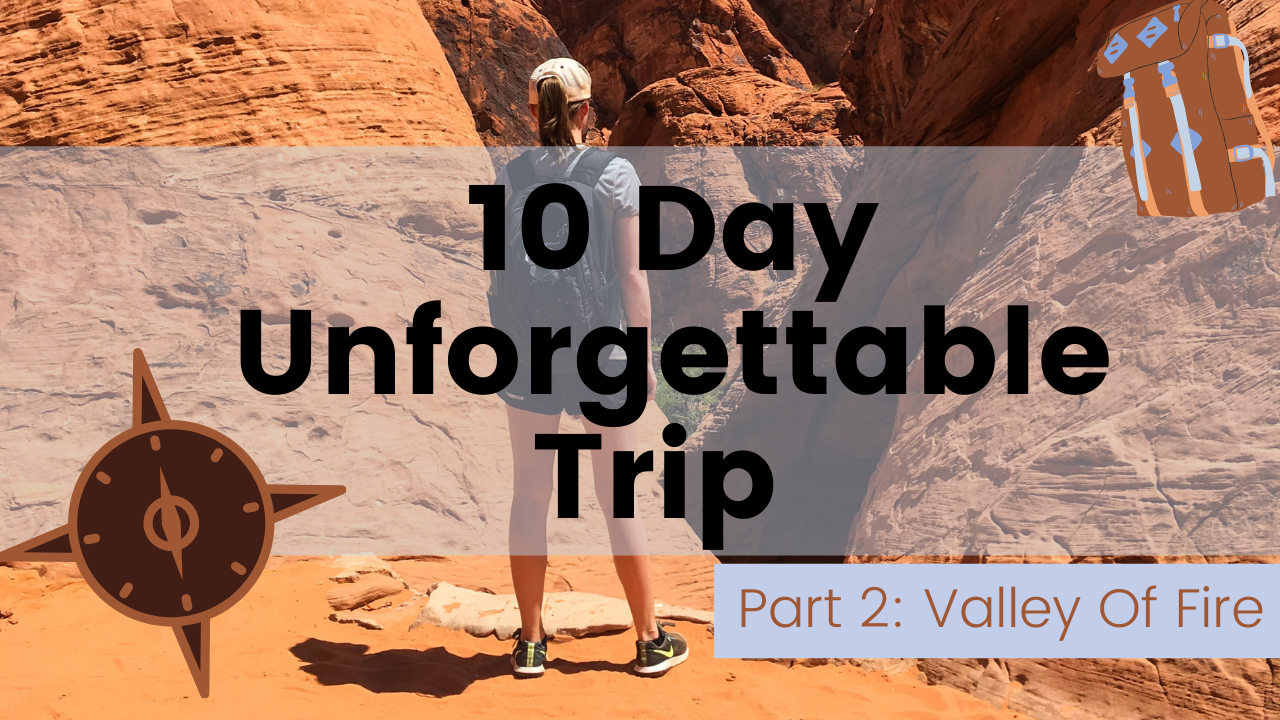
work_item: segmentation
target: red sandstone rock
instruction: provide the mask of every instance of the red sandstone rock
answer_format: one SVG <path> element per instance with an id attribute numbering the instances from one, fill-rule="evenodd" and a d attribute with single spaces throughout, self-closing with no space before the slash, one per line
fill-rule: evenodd
<path id="1" fill-rule="evenodd" d="M 840 62 L 847 46 L 861 22 L 865 19 L 875 4 L 874 0 L 810 0 L 806 2 L 795 2 L 791 0 L 756 0 L 755 7 L 771 24 L 777 37 L 810 71 L 810 76 L 828 83 L 837 79 Z"/>
<path id="2" fill-rule="evenodd" d="M 1177 718 L 1218 720 L 1277 717 L 1270 701 L 1275 661 L 1262 659 L 1138 659 L 1107 660 L 1083 659 L 1040 660 L 1036 659 L 937 659 L 918 661 L 918 666 L 930 683 L 957 687 L 1002 708 L 1039 720 L 1135 720 L 1141 718 Z"/>
<path id="3" fill-rule="evenodd" d="M 927 0 L 913 3 L 886 2 L 876 7 L 857 30 L 841 63 L 840 78 L 841 85 L 857 109 L 854 119 L 856 130 L 868 144 L 892 144 L 887 140 L 894 135 L 903 108 L 912 96 L 916 83 L 951 30 L 953 20 L 960 11 L 962 0 Z"/>
<path id="4" fill-rule="evenodd" d="M 553 28 L 528 0 L 419 0 L 423 12 L 434 30 L 472 113 L 477 131 L 487 145 L 535 145 L 537 140 L 527 101 L 527 80 L 531 71 L 546 59 L 570 55 Z"/>
<path id="5" fill-rule="evenodd" d="M 1109 549 L 1138 555 L 1217 554 L 1255 527 L 1272 527 L 1274 467 L 1274 392 L 1253 379 L 1274 375 L 1272 339 L 1251 327 L 1253 317 L 1270 316 L 1276 278 L 1260 258 L 1258 239 L 1273 235 L 1277 214 L 1264 208 L 1168 226 L 1136 225 L 1130 215 L 1133 201 L 1114 154 L 1088 153 L 1071 182 L 1044 199 L 1028 198 L 991 234 L 992 252 L 946 305 L 978 311 L 955 320 L 1001 335 L 996 303 L 1027 302 L 1040 328 L 1082 324 L 1114 339 L 1109 389 L 1068 403 L 1042 393 L 1030 404 L 989 391 L 965 398 L 908 396 L 899 404 L 897 428 L 872 481 L 854 536 L 859 552 L 893 554 L 940 541 L 981 553 L 1038 546 L 1076 555 Z M 924 660 L 919 664 L 932 681 L 958 687 L 1036 718 L 1080 717 L 1111 720 L 1152 717 L 1270 717 L 1271 663 L 1261 660 Z M 1229 350 L 1214 338 L 1233 337 Z"/>
<path id="6" fill-rule="evenodd" d="M 303 4 L 281 0 L 198 0 L 174 3 L 167 0 L 37 0 L 0 2 L 0 143 L 106 145 L 149 144 L 474 145 L 480 143 L 453 76 L 432 31 L 414 0 L 324 0 Z"/>
<path id="7" fill-rule="evenodd" d="M 700 429 L 704 447 L 753 447 L 771 460 L 779 489 L 794 475 L 842 473 L 852 478 L 876 466 L 855 532 L 856 547 L 894 556 L 945 538 L 957 552 L 1044 534 L 1047 549 L 1078 554 L 1084 546 L 1134 541 L 1164 527 L 1163 553 L 1195 557 L 1197 544 L 1220 547 L 1247 526 L 1271 527 L 1268 479 L 1275 459 L 1256 450 L 1276 445 L 1267 397 L 1245 389 L 1254 377 L 1269 377 L 1275 351 L 1265 334 L 1242 335 L 1228 354 L 1211 338 L 1267 313 L 1275 276 L 1256 262 L 1256 238 L 1274 235 L 1277 215 L 1263 207 L 1235 216 L 1194 221 L 1191 237 L 1170 229 L 1118 240 L 1104 231 L 1129 220 L 1133 199 L 1125 180 L 1088 157 L 1068 187 L 1018 200 L 1003 223 L 997 216 L 949 218 L 946 227 L 996 227 L 987 241 L 968 246 L 931 229 L 930 205 L 921 205 L 922 234 L 931 238 L 875 298 L 850 297 L 815 320 L 832 327 L 907 325 L 925 302 L 988 309 L 956 320 L 1001 335 L 995 305 L 1028 300 L 1041 314 L 1041 327 L 1079 324 L 1113 337 L 1148 325 L 1159 340 L 1123 362 L 1111 381 L 1121 383 L 1117 394 L 1087 397 L 1067 429 L 992 391 L 967 398 L 908 396 L 903 402 L 793 397 L 762 403 L 733 388 Z M 864 25 L 869 46 L 858 84 L 846 83 L 869 141 L 880 143 L 1066 143 L 1118 139 L 1107 116 L 1119 105 L 1118 88 L 1099 86 L 1090 64 L 1109 27 L 1135 13 L 1121 8 L 1120 17 L 1082 22 L 1041 58 L 1016 40 L 1016 25 L 1001 26 L 972 4 L 960 20 L 942 2 L 907 7 L 917 13 L 901 27 Z M 1271 717 L 1272 669 L 1268 661 L 1104 660 L 925 660 L 919 664 L 933 682 L 952 685 L 1035 718 Z M 1241 1 L 1232 10 L 1258 64 L 1252 79 L 1275 136 L 1277 8 Z M 1015 197 L 1031 166 L 980 168 L 947 180 L 947 193 Z M 876 412 L 896 429 L 878 439 L 840 433 Z M 1008 42 L 1010 55 L 977 54 L 981 29 Z M 1050 41 L 1051 17 L 1024 12 L 1031 37 Z M 1169 512 L 1139 528 L 1125 510 L 1137 506 Z M 1154 482 L 1137 449 L 1159 456 L 1162 480 Z M 1081 458 L 1099 463 L 1091 471 L 1053 475 Z M 812 299 L 814 278 L 805 278 L 793 297 Z M 1220 489 L 1203 486 L 1210 465 Z M 1195 375 L 1180 357 L 1196 352 Z M 1023 68 L 1024 79 L 1008 73 L 1006 66 Z M 953 37 L 928 35 L 954 27 Z M 884 15 L 907 11 L 895 4 Z"/>
<path id="8" fill-rule="evenodd" d="M 755 70 L 766 77 L 806 90 L 812 83 L 805 69 L 772 34 L 766 23 L 745 0 L 628 0 L 599 22 L 573 46 L 573 55 L 587 66 L 593 77 L 593 97 L 600 110 L 603 124 L 611 124 L 627 100 L 643 87 L 693 68 L 724 66 Z"/>
<path id="9" fill-rule="evenodd" d="M 837 124 L 838 115 L 849 105 L 837 88 L 825 88 L 811 92 L 768 78 L 750 69 L 730 67 L 714 67 L 685 71 L 647 87 L 629 100 L 613 130 L 609 144 L 617 146 L 654 145 L 739 145 L 760 146 L 841 145 L 842 139 L 849 144 L 857 144 L 857 140 L 842 135 Z"/>
<path id="10" fill-rule="evenodd" d="M 624 0 L 533 0 L 567 47 L 571 47 L 597 23 L 604 17 L 622 4 Z"/>

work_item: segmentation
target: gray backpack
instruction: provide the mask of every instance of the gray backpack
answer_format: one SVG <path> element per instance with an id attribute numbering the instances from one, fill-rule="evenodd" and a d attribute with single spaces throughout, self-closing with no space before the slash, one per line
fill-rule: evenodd
<path id="1" fill-rule="evenodd" d="M 620 327 L 622 307 L 613 231 L 608 214 L 594 189 L 606 167 L 618 156 L 593 147 L 583 150 L 567 177 L 547 176 L 537 172 L 529 150 L 509 163 L 506 171 L 513 193 L 506 206 L 505 271 L 495 271 L 489 295 L 490 313 L 494 326 L 506 333 L 516 343 L 522 363 L 528 364 L 531 327 L 570 328 L 574 353 L 586 334 L 597 327 Z M 583 199 L 589 221 L 588 228 L 573 226 L 574 233 L 589 232 L 585 250 L 576 262 L 564 268 L 542 267 L 530 258 L 525 246 L 524 213 L 532 193 L 551 182 L 569 187 Z M 543 208 L 541 222 L 542 245 L 551 252 L 562 249 L 572 240 L 565 206 L 553 202 Z M 568 353 L 556 353 L 557 362 L 575 356 Z"/>

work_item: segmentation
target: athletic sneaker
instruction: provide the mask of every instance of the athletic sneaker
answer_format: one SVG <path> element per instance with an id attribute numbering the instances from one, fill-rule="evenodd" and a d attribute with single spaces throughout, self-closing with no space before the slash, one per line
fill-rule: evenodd
<path id="1" fill-rule="evenodd" d="M 689 657 L 689 648 L 686 640 L 679 633 L 668 633 L 663 628 L 664 623 L 659 622 L 659 637 L 655 640 L 637 641 L 637 656 L 634 671 L 643 675 L 660 675 L 683 662 Z"/>
<path id="2" fill-rule="evenodd" d="M 515 644 L 510 657 L 514 674 L 518 677 L 538 677 L 544 674 L 547 655 L 547 642 L 549 637 L 544 635 L 542 641 L 525 641 L 520 638 L 520 629 L 514 634 Z"/>

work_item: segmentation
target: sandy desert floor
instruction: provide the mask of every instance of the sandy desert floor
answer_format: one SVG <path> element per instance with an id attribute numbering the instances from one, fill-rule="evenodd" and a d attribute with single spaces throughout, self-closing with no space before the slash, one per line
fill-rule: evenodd
<path id="1" fill-rule="evenodd" d="M 684 718 L 841 718 L 987 720 L 1018 717 L 952 689 L 925 685 L 914 670 L 889 675 L 849 665 L 809 667 L 713 658 L 713 639 L 706 626 L 680 622 L 676 628 L 690 639 L 692 659 L 665 677 L 645 680 L 627 672 L 635 649 L 631 632 L 553 643 L 546 677 L 520 682 L 509 675 L 508 643 L 426 625 L 410 631 L 417 607 L 394 608 L 413 594 L 396 597 L 392 608 L 373 613 L 386 629 L 375 631 L 329 621 L 325 594 L 334 568 L 321 558 L 275 558 L 247 598 L 212 624 L 212 697 L 200 700 L 169 629 L 142 625 L 118 615 L 97 599 L 71 566 L 49 566 L 43 570 L 0 567 L 0 609 L 13 613 L 0 627 L 0 718 L 51 718 L 107 720 L 117 718 L 294 718 L 517 717 L 528 718 L 663 717 Z M 416 589 L 440 580 L 510 593 L 505 557 L 402 559 L 391 564 Z M 712 562 L 704 558 L 656 558 L 655 573 L 661 601 L 710 610 Z M 609 558 L 554 558 L 547 589 L 570 589 L 621 597 Z"/>

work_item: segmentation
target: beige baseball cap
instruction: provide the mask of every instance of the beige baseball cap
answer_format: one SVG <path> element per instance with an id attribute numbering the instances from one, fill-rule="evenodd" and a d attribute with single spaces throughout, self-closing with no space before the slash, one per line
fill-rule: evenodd
<path id="1" fill-rule="evenodd" d="M 549 77 L 557 77 L 566 89 L 568 103 L 591 99 L 591 78 L 585 67 L 573 58 L 553 58 L 539 65 L 533 72 L 529 81 L 529 104 L 538 105 L 538 95 L 537 86 L 540 81 Z"/>

